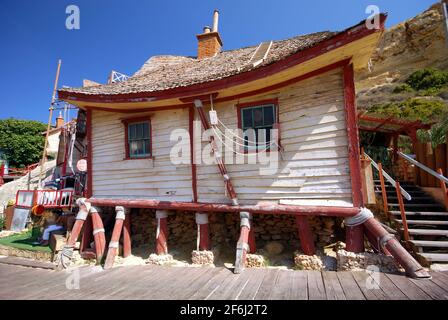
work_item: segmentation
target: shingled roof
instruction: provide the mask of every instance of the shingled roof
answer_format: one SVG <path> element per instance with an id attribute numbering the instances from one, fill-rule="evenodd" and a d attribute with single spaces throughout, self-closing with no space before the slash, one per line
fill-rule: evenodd
<path id="1" fill-rule="evenodd" d="M 199 60 L 194 57 L 174 56 L 153 56 L 131 77 L 126 81 L 109 84 L 77 88 L 63 88 L 58 92 L 93 95 L 110 95 L 149 92 L 149 93 L 214 81 L 253 70 L 282 60 L 293 54 L 314 46 L 323 41 L 333 37 L 340 33 L 327 31 L 294 37 L 286 40 L 274 41 L 265 60 L 255 67 L 251 59 L 258 46 L 252 46 L 239 49 L 220 52 L 216 56 Z"/>

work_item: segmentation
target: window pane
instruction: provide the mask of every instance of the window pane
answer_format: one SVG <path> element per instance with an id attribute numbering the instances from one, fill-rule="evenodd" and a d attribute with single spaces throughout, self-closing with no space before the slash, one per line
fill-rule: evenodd
<path id="1" fill-rule="evenodd" d="M 143 138 L 143 123 L 138 124 L 136 125 L 137 127 L 137 133 L 136 137 L 139 139 Z"/>
<path id="2" fill-rule="evenodd" d="M 129 137 L 130 140 L 135 139 L 135 126 L 133 125 L 129 125 L 128 129 L 128 133 Z"/>
<path id="3" fill-rule="evenodd" d="M 150 141 L 151 140 L 147 139 L 145 140 L 144 141 L 144 149 L 145 147 L 144 151 L 145 155 L 150 155 Z"/>
<path id="4" fill-rule="evenodd" d="M 264 125 L 267 126 L 272 125 L 274 122 L 274 107 L 272 106 L 266 106 L 263 108 L 264 114 Z"/>
<path id="5" fill-rule="evenodd" d="M 252 127 L 252 110 L 247 108 L 242 110 L 243 129 Z"/>
<path id="6" fill-rule="evenodd" d="M 136 141 L 133 141 L 129 143 L 129 152 L 131 156 L 136 154 L 137 150 L 137 145 Z"/>
<path id="7" fill-rule="evenodd" d="M 144 132 L 143 137 L 144 139 L 148 139 L 150 136 L 149 122 L 145 122 L 143 125 L 143 128 Z"/>
<path id="8" fill-rule="evenodd" d="M 260 106 L 259 108 L 254 108 L 253 110 L 254 126 L 257 127 L 263 126 L 263 110 Z"/>

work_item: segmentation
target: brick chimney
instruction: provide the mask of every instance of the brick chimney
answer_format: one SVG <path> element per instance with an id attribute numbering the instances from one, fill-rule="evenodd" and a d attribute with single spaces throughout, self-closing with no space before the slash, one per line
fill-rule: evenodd
<path id="1" fill-rule="evenodd" d="M 198 59 L 201 59 L 214 56 L 221 51 L 222 45 L 222 41 L 220 35 L 218 31 L 218 25 L 219 13 L 216 9 L 213 16 L 213 29 L 208 26 L 204 27 L 202 34 L 197 35 L 198 43 Z"/>
<path id="2" fill-rule="evenodd" d="M 62 115 L 60 111 L 59 114 L 57 118 L 56 119 L 56 128 L 59 128 L 63 126 L 64 124 L 64 117 L 63 119 Z"/>

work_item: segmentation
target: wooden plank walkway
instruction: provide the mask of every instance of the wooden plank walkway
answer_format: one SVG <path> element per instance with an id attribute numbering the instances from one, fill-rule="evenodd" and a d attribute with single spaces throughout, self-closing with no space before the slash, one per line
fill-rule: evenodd
<path id="1" fill-rule="evenodd" d="M 376 300 L 425 299 L 448 300 L 448 272 L 431 272 L 433 279 L 417 280 L 408 278 L 402 275 L 359 272 L 336 272 L 296 271 L 273 269 L 247 269 L 241 274 L 236 275 L 226 268 L 210 268 L 143 266 L 116 267 L 106 271 L 99 267 L 85 266 L 67 271 L 61 271 L 33 268 L 7 264 L 0 264 L 0 299 L 142 299 L 163 300 L 178 299 L 209 300 L 254 300 L 261 299 L 284 300 L 312 300 L 316 299 L 341 300 Z M 79 289 L 76 288 L 76 279 L 79 279 Z"/>

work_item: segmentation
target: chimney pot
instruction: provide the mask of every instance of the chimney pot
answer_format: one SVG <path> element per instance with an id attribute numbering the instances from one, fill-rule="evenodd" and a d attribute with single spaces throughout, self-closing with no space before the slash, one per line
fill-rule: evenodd
<path id="1" fill-rule="evenodd" d="M 204 34 L 212 32 L 211 31 L 211 27 L 207 26 L 206 25 L 203 29 L 203 32 Z"/>
<path id="2" fill-rule="evenodd" d="M 213 19 L 213 27 L 212 31 L 214 32 L 218 32 L 219 15 L 219 11 L 218 10 L 214 10 Z"/>
<path id="3" fill-rule="evenodd" d="M 56 128 L 59 128 L 63 126 L 64 124 L 64 117 L 63 119 L 62 114 L 60 111 L 59 114 L 57 118 L 56 119 Z"/>

